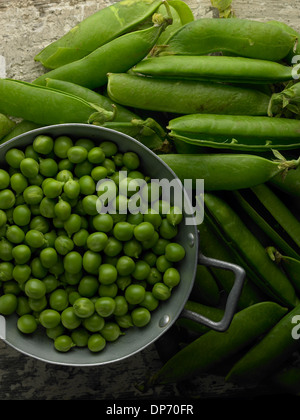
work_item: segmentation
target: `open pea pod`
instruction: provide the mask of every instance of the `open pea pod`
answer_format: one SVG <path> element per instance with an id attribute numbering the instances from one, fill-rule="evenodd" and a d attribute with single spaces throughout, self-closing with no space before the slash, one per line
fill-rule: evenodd
<path id="1" fill-rule="evenodd" d="M 132 30 L 142 22 L 148 19 L 165 1 L 159 0 L 122 0 L 110 6 L 101 9 L 83 20 L 60 38 L 47 46 L 35 56 L 35 60 L 41 62 L 46 68 L 53 69 L 57 68 L 82 58 L 89 54 L 101 46 L 106 44 L 116 38 Z"/>
<path id="2" fill-rule="evenodd" d="M 272 247 L 268 247 L 267 252 L 272 261 L 281 266 L 286 273 L 290 280 L 294 285 L 295 289 L 300 293 L 300 257 L 296 258 L 281 254 L 276 248 Z"/>

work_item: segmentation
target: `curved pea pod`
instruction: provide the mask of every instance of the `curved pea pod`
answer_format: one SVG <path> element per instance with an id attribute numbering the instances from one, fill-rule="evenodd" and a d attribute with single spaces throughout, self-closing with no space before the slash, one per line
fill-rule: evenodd
<path id="1" fill-rule="evenodd" d="M 136 26 L 150 17 L 164 1 L 159 0 L 123 0 L 108 7 L 103 8 L 83 20 L 63 36 L 47 46 L 35 56 L 35 61 L 41 62 L 46 68 L 53 69 L 80 59 L 84 57 L 103 45 L 131 30 Z"/>
<path id="2" fill-rule="evenodd" d="M 194 377 L 197 375 L 208 372 L 225 361 L 234 356 L 257 340 L 263 334 L 270 330 L 286 313 L 287 309 L 274 302 L 265 301 L 248 307 L 236 313 L 233 318 L 231 325 L 226 332 L 222 332 L 210 331 L 204 334 L 182 349 L 174 356 L 156 373 L 149 380 L 148 386 L 153 386 L 163 384 L 174 383 Z"/>
<path id="3" fill-rule="evenodd" d="M 217 308 L 213 306 L 209 306 L 192 300 L 188 300 L 185 305 L 184 309 L 194 312 L 209 318 L 216 322 L 220 321 L 224 314 L 224 310 L 220 308 Z M 210 328 L 192 320 L 180 316 L 176 322 L 177 325 L 200 335 L 208 332 Z"/>
<path id="4" fill-rule="evenodd" d="M 275 25 L 281 28 L 285 31 L 289 33 L 293 36 L 296 36 L 299 41 L 300 36 L 299 32 L 298 32 L 294 29 L 285 23 L 283 22 L 273 20 L 273 21 L 266 22 L 273 25 Z M 293 57 L 299 55 L 300 55 L 300 46 L 298 41 L 295 46 L 284 59 L 287 63 L 291 64 L 295 64 L 295 62 L 293 63 Z"/>
<path id="5" fill-rule="evenodd" d="M 140 62 L 132 69 L 134 73 L 163 78 L 197 80 L 236 83 L 252 83 L 257 84 L 261 83 L 266 84 L 293 80 L 293 68 L 288 66 L 277 63 L 264 60 L 253 59 L 242 57 L 210 56 L 163 56 L 159 57 L 149 58 Z"/>
<path id="6" fill-rule="evenodd" d="M 114 121 L 130 121 L 134 118 L 138 118 L 136 114 L 125 108 L 119 105 L 115 105 L 109 98 L 99 93 L 92 90 L 76 84 L 66 81 L 47 78 L 45 81 L 47 87 L 51 88 L 67 93 L 74 95 L 84 100 L 97 105 L 109 111 L 113 111 L 114 106 L 115 107 L 116 113 Z"/>
<path id="7" fill-rule="evenodd" d="M 269 180 L 269 184 L 286 193 L 294 197 L 300 197 L 300 168 L 295 168 L 295 170 L 290 171 L 283 176 L 280 174 L 275 175 L 274 177 Z"/>
<path id="8" fill-rule="evenodd" d="M 110 72 L 126 72 L 145 57 L 153 47 L 161 33 L 169 23 L 162 15 L 154 14 L 152 27 L 143 30 L 131 32 L 121 36 L 98 48 L 83 58 L 50 71 L 37 78 L 34 83 L 38 85 L 45 85 L 47 78 L 63 80 L 71 82 L 88 88 L 93 89 L 103 86 L 107 83 L 107 74 Z"/>
<path id="9" fill-rule="evenodd" d="M 251 188 L 251 190 L 259 201 L 264 207 L 270 215 L 282 228 L 286 233 L 293 241 L 293 243 L 300 247 L 300 222 L 290 209 L 266 184 L 262 184 Z"/>
<path id="10" fill-rule="evenodd" d="M 11 79 L 0 79 L 0 112 L 16 117 L 24 119 L 40 125 L 48 125 L 72 122 L 83 123 L 87 123 L 106 120 L 114 118 L 114 112 L 107 111 L 97 106 L 72 95 L 42 86 L 37 86 L 29 83 Z"/>
<path id="11" fill-rule="evenodd" d="M 277 174 L 285 172 L 299 165 L 300 160 L 285 161 L 285 159 L 274 161 L 256 155 L 244 154 L 221 154 L 174 154 L 160 155 L 160 157 L 176 174 L 183 183 L 185 179 L 190 179 L 194 182 L 198 179 L 204 179 L 204 188 L 206 191 L 229 190 L 235 190 L 258 185 L 269 180 Z"/>
<path id="12" fill-rule="evenodd" d="M 240 150 L 258 152 L 275 150 L 285 150 L 296 149 L 300 147 L 299 135 L 300 125 L 300 121 L 292 118 L 271 118 L 266 116 L 234 115 L 210 115 L 194 114 L 177 117 L 171 120 L 167 127 L 170 131 L 170 136 L 178 140 L 201 147 L 206 147 L 230 150 Z"/>
<path id="13" fill-rule="evenodd" d="M 195 301 L 208 305 L 215 306 L 219 305 L 221 294 L 220 296 L 220 291 L 219 286 L 211 270 L 207 267 L 202 265 L 198 265 L 197 268 L 193 289 L 191 295 Z"/>
<path id="14" fill-rule="evenodd" d="M 218 226 L 229 244 L 237 250 L 256 276 L 257 286 L 265 293 L 274 299 L 279 303 L 292 308 L 298 304 L 299 300 L 292 284 L 285 274 L 271 261 L 266 252 L 264 247 L 254 234 L 245 224 L 238 215 L 225 200 L 211 193 L 206 193 L 204 199 L 207 211 Z"/>
<path id="15" fill-rule="evenodd" d="M 125 106 L 154 111 L 168 112 L 178 114 L 218 114 L 251 115 L 267 115 L 270 100 L 270 96 L 256 90 L 216 83 L 176 79 L 172 80 L 154 78 L 122 73 L 112 73 L 108 75 L 108 93 L 110 98 L 118 104 Z"/>
<path id="16" fill-rule="evenodd" d="M 17 123 L 10 133 L 5 136 L 1 141 L 1 143 L 3 143 L 17 136 L 37 128 L 41 127 L 41 125 L 29 121 L 22 120 L 22 121 Z"/>
<path id="17" fill-rule="evenodd" d="M 276 248 L 272 247 L 268 247 L 267 252 L 271 260 L 273 261 L 283 269 L 293 284 L 295 288 L 298 293 L 300 292 L 300 258 L 295 258 L 284 255 L 281 254 Z"/>
<path id="18" fill-rule="evenodd" d="M 5 115 L 4 114 L 0 114 L 0 140 L 1 140 L 13 130 L 16 125 L 16 123 Z"/>
<path id="19" fill-rule="evenodd" d="M 294 47 L 297 40 L 296 36 L 289 33 L 277 26 L 261 22 L 235 18 L 233 19 L 219 19 L 201 18 L 187 24 L 178 30 L 168 41 L 167 46 L 157 47 L 156 54 L 173 55 L 204 55 L 215 52 L 233 53 L 234 55 L 271 61 L 279 61 L 288 55 L 288 54 Z"/>
<path id="20" fill-rule="evenodd" d="M 209 225 L 209 221 L 206 216 L 205 219 L 198 227 L 202 252 L 209 257 L 224 261 L 227 261 L 236 264 L 240 263 L 222 238 L 217 235 Z M 243 309 L 256 303 L 266 300 L 266 296 L 261 291 L 251 280 L 246 271 L 246 277 L 238 303 L 238 308 Z M 226 293 L 230 293 L 234 283 L 234 278 L 228 270 L 218 269 L 211 267 L 211 269 L 217 281 Z"/>
<path id="21" fill-rule="evenodd" d="M 229 372 L 226 377 L 226 381 L 254 386 L 258 385 L 263 380 L 275 372 L 295 351 L 299 349 L 299 335 L 298 333 L 299 327 L 295 326 L 299 321 L 300 313 L 300 305 L 290 311 L 274 325 L 272 329 L 241 358 L 236 363 Z"/>

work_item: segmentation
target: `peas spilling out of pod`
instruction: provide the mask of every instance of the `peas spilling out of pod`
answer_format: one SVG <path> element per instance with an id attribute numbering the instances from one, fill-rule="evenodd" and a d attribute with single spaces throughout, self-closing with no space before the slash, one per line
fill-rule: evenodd
<path id="1" fill-rule="evenodd" d="M 92 140 L 86 139 L 73 140 L 67 136 L 52 137 L 39 134 L 30 145 L 23 149 L 11 148 L 5 155 L 8 168 L 0 170 L 0 260 L 0 277 L 1 283 L 0 314 L 7 316 L 17 313 L 17 328 L 24 334 L 31 334 L 41 327 L 53 341 L 57 351 L 65 352 L 74 347 L 88 347 L 91 352 L 103 351 L 107 342 L 116 341 L 129 327 L 144 327 L 151 321 L 151 314 L 161 302 L 170 298 L 172 289 L 180 283 L 180 274 L 175 265 L 185 257 L 185 250 L 175 239 L 183 215 L 172 207 L 166 212 L 166 202 L 161 200 L 153 201 L 151 180 L 142 173 L 139 156 L 133 152 L 120 153 L 115 143 L 104 140 L 98 147 Z M 133 193 L 130 184 L 137 179 L 147 180 L 144 185 L 145 193 L 141 192 L 147 211 L 123 214 L 118 213 L 118 202 L 128 202 Z M 96 188 L 99 180 L 110 182 L 118 192 L 119 182 L 127 182 L 129 196 L 116 195 L 116 214 L 100 211 L 106 200 L 103 195 L 107 188 Z M 127 172 L 127 178 L 119 179 L 120 170 Z"/>

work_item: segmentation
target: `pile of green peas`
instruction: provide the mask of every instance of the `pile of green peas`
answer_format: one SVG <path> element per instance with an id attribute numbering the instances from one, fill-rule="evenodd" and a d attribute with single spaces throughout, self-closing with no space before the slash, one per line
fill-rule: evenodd
<path id="1" fill-rule="evenodd" d="M 43 328 L 57 351 L 66 352 L 75 347 L 87 347 L 92 353 L 102 351 L 108 342 L 115 342 L 129 327 L 145 327 L 151 320 L 151 314 L 161 302 L 170 298 L 172 289 L 180 283 L 180 273 L 176 264 L 185 257 L 185 249 L 175 240 L 183 215 L 174 207 L 169 207 L 169 212 L 164 211 L 166 203 L 159 199 L 157 212 L 152 209 L 151 194 L 149 194 L 150 179 L 141 172 L 139 156 L 133 152 L 120 153 L 115 143 L 104 140 L 98 146 L 90 139 L 83 138 L 76 140 L 67 136 L 51 137 L 47 135 L 38 135 L 30 146 L 23 148 L 12 148 L 5 155 L 7 167 L 0 170 L 0 314 L 6 316 L 17 314 L 17 327 L 22 334 L 32 334 Z M 113 180 L 118 191 L 120 170 L 128 172 L 127 182 L 140 178 L 148 181 L 146 199 L 149 211 L 123 214 L 99 213 L 96 203 L 102 198 L 96 182 L 104 179 Z M 129 196 L 117 196 L 117 199 L 129 200 Z"/>

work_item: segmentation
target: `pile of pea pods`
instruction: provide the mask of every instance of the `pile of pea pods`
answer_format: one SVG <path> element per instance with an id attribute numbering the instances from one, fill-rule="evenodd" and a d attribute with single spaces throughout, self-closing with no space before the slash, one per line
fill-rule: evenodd
<path id="1" fill-rule="evenodd" d="M 299 346 L 296 321 L 300 315 L 300 222 L 298 214 L 300 191 L 300 144 L 299 71 L 297 57 L 300 53 L 299 33 L 284 23 L 275 21 L 261 22 L 237 18 L 195 18 L 186 3 L 180 0 L 122 0 L 93 14 L 56 41 L 48 45 L 33 58 L 45 69 L 42 75 L 30 83 L 19 80 L 0 79 L 0 139 L 4 142 L 35 127 L 72 122 L 101 125 L 130 135 L 157 153 L 181 179 L 204 179 L 205 193 L 205 218 L 199 227 L 201 250 L 206 256 L 239 264 L 246 270 L 247 276 L 238 304 L 238 309 L 227 332 L 217 332 L 183 318 L 178 320 L 175 326 L 181 341 L 181 347 L 165 361 L 161 369 L 145 381 L 142 388 L 164 384 L 181 383 L 211 372 L 223 374 L 225 381 L 246 387 L 255 388 L 265 384 L 284 392 L 300 393 L 300 369 L 297 365 Z M 224 315 L 224 300 L 233 286 L 232 272 L 199 266 L 193 291 L 186 307 L 217 321 Z"/>

